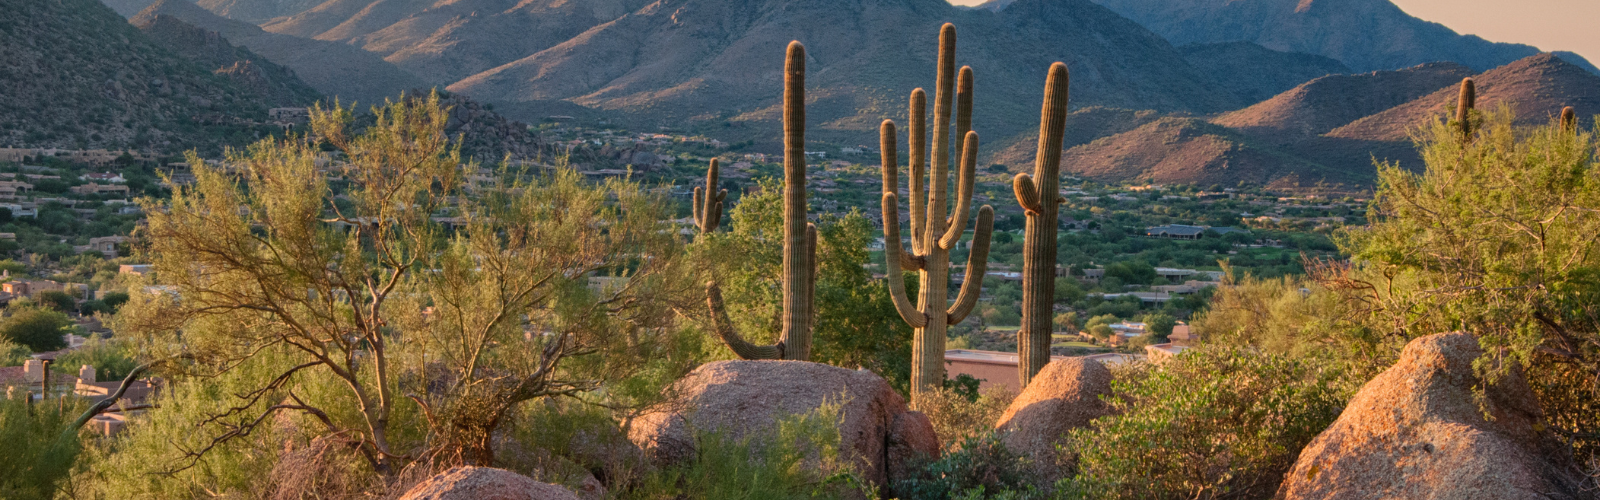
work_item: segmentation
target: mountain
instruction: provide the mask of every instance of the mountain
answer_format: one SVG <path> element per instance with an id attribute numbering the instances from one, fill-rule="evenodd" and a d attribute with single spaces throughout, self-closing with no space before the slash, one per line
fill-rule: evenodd
<path id="1" fill-rule="evenodd" d="M 221 16 L 254 24 L 258 24 L 276 18 L 294 15 L 320 5 L 325 0 L 199 0 L 195 2 L 201 7 Z"/>
<path id="2" fill-rule="evenodd" d="M 236 85 L 259 96 L 275 107 L 307 106 L 321 99 L 321 94 L 294 75 L 293 71 L 273 63 L 243 48 L 234 46 L 216 32 L 196 27 L 171 16 L 158 15 L 135 24 L 146 36 L 157 44 L 229 79 Z"/>
<path id="3" fill-rule="evenodd" d="M 1232 184 L 1244 182 L 1274 185 L 1321 181 L 1354 183 L 1365 180 L 1362 176 L 1327 167 L 1284 152 L 1230 129 L 1195 118 L 1164 117 L 1132 130 L 1069 149 L 1063 153 L 1062 167 L 1064 172 L 1092 179 L 1107 181 L 1135 180 L 1161 183 Z"/>
<path id="4" fill-rule="evenodd" d="M 1340 126 L 1405 103 L 1456 83 L 1473 74 L 1469 68 L 1453 63 L 1431 63 L 1401 70 L 1349 75 L 1329 75 L 1306 82 L 1278 95 L 1244 109 L 1223 114 L 1211 121 L 1246 133 L 1286 141 L 1294 141 L 1320 135 Z"/>
<path id="5" fill-rule="evenodd" d="M 255 25 L 218 16 L 187 0 L 158 0 L 128 20 L 135 24 L 149 23 L 159 15 L 169 16 L 194 26 L 219 33 L 223 37 L 275 63 L 291 69 L 301 79 L 329 97 L 338 97 L 347 103 L 353 100 L 368 104 L 382 103 L 385 97 L 394 98 L 404 89 L 432 87 L 424 81 L 361 49 L 338 43 L 296 37 L 267 32 Z"/>
<path id="6" fill-rule="evenodd" d="M 1090 143 L 1098 139 L 1130 131 L 1165 117 L 1154 110 L 1133 110 L 1095 106 L 1071 111 L 1066 118 L 1063 142 L 1063 150 Z M 1016 172 L 1031 171 L 1036 158 L 1038 137 L 1036 129 L 999 142 L 1000 147 L 989 146 L 984 164 L 999 164 L 1007 166 L 1009 171 Z"/>
<path id="7" fill-rule="evenodd" d="M 555 46 L 454 83 L 448 88 L 490 102 L 566 101 L 627 114 L 650 125 L 721 125 L 720 133 L 775 138 L 769 125 L 777 119 L 784 46 L 792 39 L 808 44 L 809 115 L 815 137 L 871 143 L 878 122 L 886 117 L 904 121 L 906 97 L 914 87 L 932 88 L 938 27 L 945 22 L 955 22 L 959 35 L 957 63 L 973 66 L 977 84 L 975 129 L 988 138 L 1008 137 L 1035 126 L 1045 70 L 1052 61 L 1066 61 L 1071 69 L 1075 105 L 1205 112 L 1226 110 L 1241 104 L 1194 70 L 1170 44 L 1127 20 L 1086 0 L 1019 0 L 1000 12 L 954 8 L 943 0 L 662 0 L 592 28 Z"/>
<path id="8" fill-rule="evenodd" d="M 1220 43 L 1193 44 L 1178 47 L 1187 61 L 1221 87 L 1228 89 L 1243 103 L 1257 103 L 1312 79 L 1328 75 L 1351 73 L 1350 69 L 1337 60 L 1315 55 L 1275 51 L 1250 42 L 1224 42 Z"/>
<path id="9" fill-rule="evenodd" d="M 1415 18 L 1386 0 L 1094 0 L 1103 5 L 1141 24 L 1177 45 L 1239 41 L 1250 41 L 1275 50 L 1323 55 L 1340 61 L 1358 71 L 1393 70 L 1438 61 L 1453 61 L 1481 71 L 1500 66 L 1537 53 L 1538 49 L 1527 45 L 1490 42 L 1475 36 L 1458 34 L 1442 25 Z"/>
<path id="10" fill-rule="evenodd" d="M 253 138 L 253 121 L 265 119 L 269 100 L 237 86 L 227 78 L 163 48 L 98 0 L 0 0 L 0 31 L 6 33 L 4 50 L 0 52 L 0 145 L 75 148 L 133 148 L 171 151 L 216 145 L 223 137 L 242 134 Z"/>
<path id="11" fill-rule="evenodd" d="M 1533 125 L 1546 123 L 1566 106 L 1573 106 L 1581 122 L 1587 122 L 1600 111 L 1600 77 L 1551 54 L 1546 53 L 1528 57 L 1473 77 L 1477 94 L 1476 108 L 1488 111 L 1502 104 L 1513 104 L 1518 116 L 1517 124 Z M 1452 85 L 1379 113 L 1358 120 L 1330 131 L 1327 135 L 1331 137 L 1375 141 L 1407 141 L 1410 130 L 1454 109 L 1458 88 Z"/>
<path id="12" fill-rule="evenodd" d="M 616 19 L 649 4 L 647 0 L 459 0 L 451 2 L 380 1 L 368 0 L 332 0 L 297 14 L 265 23 L 263 28 L 273 32 L 350 44 L 382 56 L 388 61 L 429 81 L 454 82 L 538 52 L 566 41 L 597 25 Z"/>

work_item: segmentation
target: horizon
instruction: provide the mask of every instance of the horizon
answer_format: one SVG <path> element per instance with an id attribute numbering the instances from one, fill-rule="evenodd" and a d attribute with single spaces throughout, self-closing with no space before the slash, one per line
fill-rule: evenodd
<path id="1" fill-rule="evenodd" d="M 1423 20 L 1443 25 L 1462 35 L 1473 35 L 1492 42 L 1516 43 L 1530 45 L 1546 52 L 1567 51 L 1576 53 L 1595 64 L 1600 66 L 1600 36 L 1594 36 L 1585 21 L 1600 18 L 1600 2 L 1573 0 L 1521 0 L 1514 2 L 1503 0 L 1389 0 L 1406 13 Z M 988 0 L 948 0 L 952 5 L 973 6 L 984 3 Z"/>

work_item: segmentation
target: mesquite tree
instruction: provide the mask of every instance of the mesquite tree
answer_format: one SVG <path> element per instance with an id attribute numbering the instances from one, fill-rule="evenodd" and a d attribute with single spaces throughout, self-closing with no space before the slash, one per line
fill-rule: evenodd
<path id="1" fill-rule="evenodd" d="M 119 332 L 142 339 L 152 355 L 190 358 L 181 372 L 165 372 L 174 385 L 218 377 L 265 354 L 286 361 L 278 375 L 232 397 L 231 407 L 204 418 L 178 445 L 190 463 L 284 413 L 307 420 L 303 431 L 347 444 L 385 477 L 416 461 L 493 463 L 492 433 L 518 403 L 551 395 L 603 398 L 608 407 L 628 406 L 625 385 L 608 385 L 604 395 L 584 392 L 662 366 L 676 331 L 670 304 L 692 292 L 682 286 L 681 241 L 663 226 L 671 213 L 667 200 L 623 179 L 592 185 L 570 169 L 532 176 L 507 171 L 492 187 L 468 186 L 458 150 L 443 130 L 449 114 L 434 97 L 412 98 L 374 110 L 376 120 L 360 132 L 352 131 L 353 115 L 348 109 L 312 110 L 312 136 L 264 140 L 244 152 L 232 152 L 223 169 L 190 158 L 198 182 L 176 188 L 170 200 L 142 200 L 150 221 L 144 238 L 163 295 L 140 294 L 119 316 Z"/>
<path id="2" fill-rule="evenodd" d="M 941 29 L 939 41 L 931 171 L 925 196 L 922 163 L 926 157 L 925 120 L 926 94 L 921 88 L 913 91 L 910 100 L 910 213 L 912 251 L 903 252 L 899 232 L 896 133 L 893 121 L 885 121 L 880 128 L 884 190 L 882 201 L 884 219 L 886 273 L 896 308 L 904 320 L 914 328 L 911 383 L 914 398 L 921 393 L 942 386 L 944 378 L 944 348 L 948 326 L 959 323 L 973 310 L 981 291 L 993 221 L 993 209 L 986 205 L 979 209 L 975 235 L 962 288 L 954 304 L 948 302 L 950 252 L 961 240 L 969 216 L 978 146 L 978 133 L 970 131 L 972 88 L 972 69 L 963 66 L 957 108 L 963 111 L 955 123 L 962 136 L 955 208 L 947 217 L 952 87 L 956 76 L 954 62 L 956 35 L 954 26 L 946 23 Z M 901 270 L 919 271 L 919 299 L 914 306 L 907 296 Z"/>

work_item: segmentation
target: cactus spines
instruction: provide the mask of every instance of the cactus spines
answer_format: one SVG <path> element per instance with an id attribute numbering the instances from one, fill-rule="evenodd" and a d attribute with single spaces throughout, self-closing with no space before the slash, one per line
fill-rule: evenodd
<path id="1" fill-rule="evenodd" d="M 1475 107 L 1475 82 L 1470 78 L 1464 78 L 1460 85 L 1455 121 L 1463 138 L 1468 138 L 1471 134 L 1470 112 Z"/>
<path id="2" fill-rule="evenodd" d="M 817 234 L 815 226 L 807 222 L 806 167 L 804 150 L 805 114 L 804 106 L 805 48 L 796 40 L 788 46 L 785 68 L 785 87 L 783 101 L 784 144 L 785 148 L 784 221 L 782 260 L 782 324 L 779 343 L 769 346 L 750 344 L 738 336 L 727 319 L 717 283 L 707 283 L 707 300 L 717 334 L 736 354 L 745 359 L 776 359 L 809 360 L 811 346 L 816 270 L 815 260 Z"/>
<path id="3" fill-rule="evenodd" d="M 1570 132 L 1576 131 L 1576 122 L 1575 107 L 1567 106 L 1562 109 L 1560 116 L 1560 126 L 1562 130 Z"/>
<path id="4" fill-rule="evenodd" d="M 1023 388 L 1051 360 L 1050 349 L 1057 249 L 1057 221 L 1059 210 L 1059 175 L 1068 102 L 1069 73 L 1065 64 L 1058 62 L 1050 66 L 1045 86 L 1034 175 L 1018 174 L 1014 179 L 1014 189 L 1019 203 L 1026 211 L 1023 265 L 1022 327 L 1018 330 L 1019 382 Z"/>
<path id="5" fill-rule="evenodd" d="M 719 174 L 719 160 L 713 157 L 710 161 L 706 176 L 706 184 L 704 188 L 698 187 L 694 188 L 693 213 L 696 225 L 702 234 L 715 232 L 719 226 L 724 202 L 728 192 L 724 189 L 713 193 L 717 186 Z"/>
<path id="6" fill-rule="evenodd" d="M 949 190 L 950 133 L 954 80 L 955 30 L 948 23 L 941 28 L 930 174 L 924 211 L 920 164 L 927 156 L 923 129 L 925 94 L 920 88 L 912 93 L 910 122 L 910 199 L 912 238 L 911 257 L 906 257 L 900 241 L 897 175 L 898 161 L 893 145 L 896 140 L 894 123 L 886 121 L 880 129 L 885 186 L 882 198 L 885 238 L 885 261 L 891 295 L 900 316 L 914 328 L 911 383 L 914 399 L 942 385 L 944 378 L 944 347 L 947 327 L 964 319 L 973 309 L 980 293 L 993 224 L 993 209 L 986 205 L 980 208 L 966 276 L 954 305 L 948 300 L 950 250 L 959 243 L 969 212 L 975 177 L 978 134 L 962 130 L 955 211 L 946 216 Z M 963 70 L 964 90 L 955 108 L 963 110 L 956 123 L 970 123 L 970 69 Z M 914 305 L 907 295 L 898 263 L 902 269 L 919 271 L 919 295 Z"/>

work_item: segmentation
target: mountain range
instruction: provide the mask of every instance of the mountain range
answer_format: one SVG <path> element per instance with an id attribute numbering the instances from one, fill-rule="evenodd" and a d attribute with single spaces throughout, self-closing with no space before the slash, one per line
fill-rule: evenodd
<path id="1" fill-rule="evenodd" d="M 957 62 L 974 67 L 977 85 L 974 127 L 984 138 L 986 161 L 1023 169 L 1029 161 L 1044 68 L 1063 60 L 1072 70 L 1072 110 L 1067 146 L 1082 175 L 1116 178 L 1361 181 L 1370 176 L 1372 156 L 1402 158 L 1410 151 L 1405 129 L 1427 119 L 1438 104 L 1414 104 L 1474 73 L 1525 62 L 1500 73 L 1564 80 L 1519 109 L 1539 114 L 1557 100 L 1583 106 L 1590 63 L 1572 54 L 1547 55 L 1530 46 L 1487 42 L 1408 15 L 1387 0 L 995 0 L 976 8 L 959 8 L 938 0 L 201 0 L 104 0 L 124 12 L 142 8 L 134 17 L 163 14 L 218 33 L 295 72 L 319 91 L 332 96 L 360 95 L 368 102 L 403 89 L 436 86 L 494 105 L 509 117 L 531 122 L 555 114 L 604 119 L 640 129 L 664 128 L 707 133 L 731 142 L 754 139 L 756 150 L 775 149 L 783 45 L 797 39 L 808 46 L 809 138 L 836 144 L 873 144 L 880 119 L 904 120 L 906 97 L 913 87 L 931 88 L 937 27 L 953 21 L 960 32 Z M 1504 85 L 1509 100 L 1520 100 L 1529 85 Z"/>

